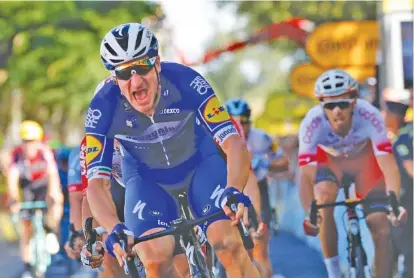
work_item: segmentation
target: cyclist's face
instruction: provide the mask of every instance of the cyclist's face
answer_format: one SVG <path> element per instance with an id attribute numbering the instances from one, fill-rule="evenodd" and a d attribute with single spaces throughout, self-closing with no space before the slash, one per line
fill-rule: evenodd
<path id="1" fill-rule="evenodd" d="M 148 72 L 144 69 L 140 73 L 140 69 L 133 64 L 124 68 L 122 77 L 117 75 L 117 81 L 122 93 L 134 109 L 144 114 L 151 115 L 154 111 L 156 105 L 155 101 L 158 99 L 159 89 L 158 75 L 160 71 L 160 61 L 158 56 L 154 66 L 147 67 Z"/>
<path id="2" fill-rule="evenodd" d="M 333 97 L 325 97 L 323 100 L 324 106 L 324 111 L 330 123 L 333 130 L 338 134 L 343 135 L 347 134 L 352 124 L 352 119 L 353 107 L 355 103 L 355 100 L 352 100 L 350 93 L 347 93 L 342 95 Z"/>
<path id="3" fill-rule="evenodd" d="M 28 158 L 33 158 L 38 154 L 39 146 L 39 141 L 38 141 L 32 140 L 34 141 L 23 141 L 23 149 L 24 155 Z"/>

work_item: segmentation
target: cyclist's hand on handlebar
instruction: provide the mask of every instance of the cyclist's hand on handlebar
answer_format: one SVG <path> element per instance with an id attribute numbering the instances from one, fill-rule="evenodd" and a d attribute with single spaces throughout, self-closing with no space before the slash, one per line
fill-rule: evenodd
<path id="1" fill-rule="evenodd" d="M 393 212 L 390 216 L 390 220 L 393 226 L 398 226 L 402 224 L 406 223 L 408 216 L 408 214 L 405 208 L 401 206 L 398 207 L 399 211 L 399 215 L 398 216 L 393 214 Z"/>
<path id="2" fill-rule="evenodd" d="M 119 264 L 122 268 L 127 259 L 128 261 L 128 255 L 132 250 L 134 243 L 134 235 L 125 225 L 120 223 L 116 225 L 111 233 L 107 238 L 105 242 L 106 248 L 111 256 L 115 257 Z"/>
<path id="3" fill-rule="evenodd" d="M 76 232 L 71 232 L 67 242 L 65 244 L 64 248 L 68 257 L 72 259 L 79 259 L 82 248 L 82 246 L 84 243 L 84 237 L 82 233 L 80 232 L 74 231 Z"/>
<path id="4" fill-rule="evenodd" d="M 92 253 L 87 250 L 87 244 L 85 244 L 82 248 L 80 255 L 82 264 L 85 266 L 89 266 L 94 269 L 99 267 L 103 264 L 105 251 L 104 252 L 104 247 L 102 242 L 100 241 L 96 241 L 92 246 Z"/>
<path id="5" fill-rule="evenodd" d="M 314 225 L 311 222 L 309 218 L 310 217 L 306 217 L 303 222 L 303 228 L 306 235 L 310 236 L 314 236 L 314 237 L 318 235 L 319 231 L 319 226 L 318 224 Z M 320 217 L 317 218 L 320 219 Z"/>
<path id="6" fill-rule="evenodd" d="M 20 210 L 20 203 L 16 202 L 18 201 L 12 200 L 8 203 L 8 207 L 10 208 L 10 212 L 13 214 L 18 214 Z"/>
<path id="7" fill-rule="evenodd" d="M 221 197 L 220 203 L 223 210 L 227 216 L 231 218 L 233 226 L 236 226 L 247 210 L 247 209 L 251 204 L 249 197 L 245 195 L 233 187 L 227 187 L 224 191 Z"/>

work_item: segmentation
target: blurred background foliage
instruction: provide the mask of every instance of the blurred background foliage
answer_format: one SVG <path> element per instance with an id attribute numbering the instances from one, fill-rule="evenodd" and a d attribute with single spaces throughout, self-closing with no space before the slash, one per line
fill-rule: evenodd
<path id="1" fill-rule="evenodd" d="M 101 2 L 68 1 L 62 2 L 36 2 L 1 2 L 0 7 L 0 80 L 0 124 L 2 132 L 10 122 L 12 102 L 16 101 L 16 94 L 20 95 L 23 114 L 22 118 L 32 119 L 43 123 L 47 123 L 63 137 L 70 131 L 70 126 L 76 123 L 80 125 L 84 118 L 84 111 L 97 85 L 108 73 L 100 62 L 99 47 L 102 38 L 106 32 L 116 25 L 127 22 L 140 21 L 145 17 L 151 16 L 160 12 L 158 4 L 146 2 L 109 1 Z"/>

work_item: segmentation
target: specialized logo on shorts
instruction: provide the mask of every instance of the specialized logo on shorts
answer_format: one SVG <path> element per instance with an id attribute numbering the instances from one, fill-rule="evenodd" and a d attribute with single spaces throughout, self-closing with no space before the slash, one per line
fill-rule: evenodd
<path id="1" fill-rule="evenodd" d="M 139 220 L 144 220 L 143 215 L 143 211 L 146 205 L 146 203 L 141 201 L 140 199 L 136 204 L 132 212 L 133 214 L 137 214 Z"/>
<path id="2" fill-rule="evenodd" d="M 93 135 L 86 135 L 86 161 L 87 165 L 90 165 L 97 161 L 96 160 L 101 160 L 97 159 L 102 153 L 103 149 L 102 144 L 98 138 L 97 138 Z"/>
<path id="3" fill-rule="evenodd" d="M 215 95 L 211 95 L 207 100 L 203 102 L 199 108 L 199 111 L 204 121 L 210 130 L 213 130 L 225 122 L 230 121 L 230 116 L 223 106 L 221 105 L 219 101 Z"/>
<path id="4" fill-rule="evenodd" d="M 214 200 L 214 203 L 215 207 L 220 209 L 221 207 L 220 200 L 223 193 L 225 189 L 220 186 L 222 185 L 219 184 L 212 193 L 210 197 L 211 200 Z"/>

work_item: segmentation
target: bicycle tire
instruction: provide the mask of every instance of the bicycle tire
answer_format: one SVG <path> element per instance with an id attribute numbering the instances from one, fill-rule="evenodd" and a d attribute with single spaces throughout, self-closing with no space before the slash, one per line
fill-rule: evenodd
<path id="1" fill-rule="evenodd" d="M 190 244 L 194 247 L 194 253 L 193 251 L 194 259 L 195 267 L 196 267 L 198 271 L 198 275 L 194 275 L 193 278 L 214 278 L 214 274 L 209 270 L 206 259 L 202 253 L 200 244 L 199 243 L 197 239 L 197 237 L 193 229 L 189 232 L 189 240 Z M 192 263 L 190 262 L 190 258 L 188 258 L 188 255 L 186 251 L 187 261 L 190 269 L 191 267 L 192 269 Z"/>
<path id="2" fill-rule="evenodd" d="M 355 250 L 356 272 L 355 270 L 355 272 L 356 278 L 371 278 L 370 274 L 368 277 L 367 273 L 367 269 L 368 267 L 366 261 L 366 254 L 362 247 L 361 246 L 357 246 Z"/>
<path id="3" fill-rule="evenodd" d="M 146 278 L 146 276 L 143 276 L 138 273 L 137 267 L 134 262 L 134 260 L 131 260 L 127 261 L 127 264 L 130 276 L 133 278 Z"/>

